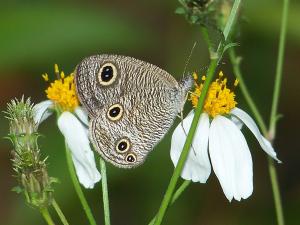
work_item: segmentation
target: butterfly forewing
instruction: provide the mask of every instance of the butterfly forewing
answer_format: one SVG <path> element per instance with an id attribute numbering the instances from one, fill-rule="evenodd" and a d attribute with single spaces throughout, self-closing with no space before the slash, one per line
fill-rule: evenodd
<path id="1" fill-rule="evenodd" d="M 129 94 L 133 92 L 138 92 L 142 89 L 153 89 L 157 88 L 161 89 L 178 87 L 178 83 L 170 74 L 156 66 L 146 62 L 129 57 L 113 55 L 96 55 L 84 59 L 77 67 L 75 81 L 78 95 L 82 103 L 88 111 L 91 117 L 95 117 L 98 113 L 96 112 L 109 102 L 119 99 L 121 96 Z M 105 68 L 105 65 L 113 65 L 115 70 L 115 79 L 113 83 L 108 83 L 106 86 L 105 82 L 101 82 L 101 77 L 100 70 Z"/>

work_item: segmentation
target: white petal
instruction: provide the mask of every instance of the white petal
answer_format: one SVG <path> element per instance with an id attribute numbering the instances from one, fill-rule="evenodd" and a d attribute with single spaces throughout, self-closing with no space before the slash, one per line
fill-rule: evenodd
<path id="1" fill-rule="evenodd" d="M 49 100 L 45 100 L 37 104 L 33 107 L 34 116 L 34 120 L 36 124 L 40 124 L 41 123 L 46 119 L 53 113 L 50 109 L 50 108 L 54 106 L 53 101 Z"/>
<path id="2" fill-rule="evenodd" d="M 79 182 L 86 188 L 93 188 L 95 183 L 99 181 L 101 177 L 99 172 L 96 167 L 95 161 L 94 154 L 90 147 L 89 140 L 87 134 L 86 129 L 72 113 L 68 112 L 63 112 L 58 120 L 58 126 L 60 130 L 64 136 L 67 144 L 71 151 L 73 161 Z"/>
<path id="3" fill-rule="evenodd" d="M 230 118 L 233 123 L 241 130 L 243 126 L 244 125 L 242 121 L 235 116 L 231 116 L 231 118 Z"/>
<path id="4" fill-rule="evenodd" d="M 239 201 L 241 198 L 246 199 L 252 194 L 253 188 L 252 158 L 248 146 L 244 137 L 241 132 L 232 121 L 222 116 L 217 116 L 212 121 L 209 134 L 209 151 L 214 172 L 218 178 L 225 195 L 230 202 L 233 198 Z"/>
<path id="5" fill-rule="evenodd" d="M 94 187 L 94 183 L 90 178 L 90 177 L 86 175 L 86 170 L 80 161 L 78 161 L 72 154 L 72 158 L 75 169 L 76 167 L 76 172 L 78 178 L 79 178 L 81 185 L 82 183 L 85 188 L 90 188 L 90 189 Z"/>
<path id="6" fill-rule="evenodd" d="M 210 175 L 211 170 L 211 166 L 209 161 L 208 152 L 207 148 L 208 144 L 209 119 L 207 114 L 203 113 L 200 117 L 197 129 L 193 140 L 192 147 L 189 151 L 189 154 L 185 163 L 185 165 L 181 174 L 181 177 L 186 180 L 191 180 L 194 182 L 198 182 L 205 183 Z M 172 136 L 171 151 L 170 153 L 173 164 L 176 166 L 183 148 L 186 138 L 188 132 L 190 128 L 194 115 L 194 111 L 192 111 L 176 128 Z"/>
<path id="7" fill-rule="evenodd" d="M 269 155 L 273 158 L 279 162 L 282 162 L 276 157 L 276 153 L 272 146 L 270 142 L 262 136 L 257 126 L 254 121 L 247 113 L 242 110 L 238 108 L 235 108 L 230 112 L 234 115 L 240 119 L 250 130 L 254 135 L 258 141 L 263 150 Z"/>
<path id="8" fill-rule="evenodd" d="M 81 107 L 79 106 L 75 108 L 74 113 L 77 115 L 81 122 L 88 126 L 89 125 L 88 116 L 87 112 Z"/>

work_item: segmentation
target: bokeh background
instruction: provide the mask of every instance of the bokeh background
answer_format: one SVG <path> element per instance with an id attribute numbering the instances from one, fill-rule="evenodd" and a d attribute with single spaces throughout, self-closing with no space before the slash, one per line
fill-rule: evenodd
<path id="1" fill-rule="evenodd" d="M 179 4 L 176 0 L 128 1 L 117 0 L 93 1 L 34 1 L 1 1 L 0 14 L 0 81 L 1 111 L 5 110 L 7 102 L 14 97 L 31 96 L 33 101 L 37 103 L 45 98 L 46 83 L 41 79 L 41 74 L 46 72 L 53 76 L 53 66 L 56 62 L 66 73 L 70 73 L 82 58 L 93 54 L 104 53 L 128 55 L 153 63 L 168 71 L 176 77 L 180 78 L 193 43 L 198 42 L 187 71 L 204 71 L 209 62 L 207 49 L 200 35 L 199 27 L 189 25 L 182 16 L 173 13 Z M 181 225 L 195 225 L 276 224 L 276 220 L 265 154 L 261 150 L 251 134 L 245 130 L 252 153 L 254 164 L 254 193 L 248 200 L 228 203 L 214 174 L 209 179 L 207 184 L 192 184 L 167 213 L 164 224 Z M 300 224 L 299 135 L 299 95 L 300 13 L 300 1 L 291 1 L 289 16 L 283 79 L 279 110 L 284 116 L 279 122 L 275 147 L 283 163 L 277 166 L 285 216 L 288 224 Z M 268 121 L 270 110 L 276 61 L 282 1 L 243 0 L 243 18 L 239 22 L 241 29 L 237 50 L 243 57 L 242 70 L 251 92 L 264 117 Z M 173 166 L 169 157 L 170 131 L 148 158 L 145 164 L 134 170 L 124 170 L 108 165 L 108 180 L 111 208 L 112 224 L 142 225 L 148 223 L 158 208 L 173 170 Z M 45 136 L 39 139 L 44 157 L 49 155 L 48 166 L 50 175 L 58 178 L 61 182 L 55 186 L 55 196 L 71 224 L 88 224 L 71 182 L 66 165 L 63 139 L 57 128 L 54 116 L 41 125 L 40 132 Z M 7 141 L 1 138 L 0 149 L 0 224 L 11 225 L 45 224 L 40 214 L 26 205 L 23 196 L 10 191 L 16 184 L 11 166 L 10 157 L 11 144 Z M 101 185 L 97 184 L 93 190 L 86 190 L 85 194 L 99 224 L 103 224 Z M 8 123 L 1 112 L 0 121 L 0 137 L 6 136 L 8 129 Z M 229 61 L 226 56 L 219 67 L 233 80 Z M 237 98 L 241 108 L 248 109 L 242 96 L 238 91 Z"/>

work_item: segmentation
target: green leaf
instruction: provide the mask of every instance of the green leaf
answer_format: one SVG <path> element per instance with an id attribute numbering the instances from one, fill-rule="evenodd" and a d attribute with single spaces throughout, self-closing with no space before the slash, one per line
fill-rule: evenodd
<path id="1" fill-rule="evenodd" d="M 54 177 L 50 177 L 49 180 L 50 184 L 55 183 L 60 183 L 60 180 L 59 179 Z"/>
<path id="2" fill-rule="evenodd" d="M 199 17 L 195 15 L 191 15 L 190 18 L 190 22 L 193 24 L 197 23 L 199 19 Z"/>
<path id="3" fill-rule="evenodd" d="M 239 46 L 239 44 L 237 43 L 229 43 L 227 44 L 226 44 L 224 48 L 223 53 L 224 54 L 229 48 Z"/>
<path id="4" fill-rule="evenodd" d="M 176 14 L 180 14 L 181 15 L 186 13 L 186 10 L 182 7 L 178 7 L 175 11 Z"/>
<path id="5" fill-rule="evenodd" d="M 12 188 L 11 191 L 16 192 L 18 194 L 22 193 L 23 191 L 23 190 L 20 186 L 16 186 Z"/>
<path id="6" fill-rule="evenodd" d="M 45 192 L 54 192 L 54 189 L 50 187 L 47 187 L 42 190 Z"/>
<path id="7" fill-rule="evenodd" d="M 284 117 L 284 115 L 282 114 L 277 114 L 275 120 L 276 118 L 276 122 L 277 121 Z"/>

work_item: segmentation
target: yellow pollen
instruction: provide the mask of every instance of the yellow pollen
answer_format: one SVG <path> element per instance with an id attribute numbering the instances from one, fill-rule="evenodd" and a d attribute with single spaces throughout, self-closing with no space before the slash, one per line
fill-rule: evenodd
<path id="1" fill-rule="evenodd" d="M 221 71 L 218 78 L 213 82 L 211 83 L 207 93 L 206 98 L 204 102 L 203 111 L 210 115 L 213 118 L 218 115 L 222 115 L 227 114 L 235 107 L 237 103 L 235 100 L 235 96 L 234 92 L 227 87 L 227 78 L 223 78 L 224 75 L 222 71 Z M 190 95 L 189 101 L 191 101 L 194 108 L 197 106 L 199 97 L 201 93 L 205 79 L 205 75 L 201 78 L 202 82 L 198 83 L 198 79 L 195 79 L 195 89 Z M 235 87 L 238 83 L 237 79 L 234 83 Z"/>
<path id="2" fill-rule="evenodd" d="M 54 70 L 57 75 L 59 73 L 59 69 L 57 64 L 54 65 Z"/>
<path id="3" fill-rule="evenodd" d="M 46 82 L 49 81 L 49 78 L 47 73 L 43 74 L 42 75 L 43 78 Z"/>
<path id="4" fill-rule="evenodd" d="M 237 78 L 234 83 L 235 88 L 238 84 L 239 82 L 239 81 Z"/>
<path id="5" fill-rule="evenodd" d="M 194 80 L 197 80 L 198 78 L 198 76 L 196 72 L 194 72 L 193 75 Z"/>
<path id="6" fill-rule="evenodd" d="M 60 78 L 53 81 L 50 85 L 45 91 L 47 95 L 47 98 L 53 101 L 60 106 L 63 111 L 71 111 L 71 112 L 79 105 L 79 101 L 75 90 L 74 75 L 73 73 L 69 74 L 71 75 L 65 76 L 64 72 L 60 73 Z M 57 74 L 59 74 L 59 72 L 57 64 L 56 63 L 54 67 L 56 75 Z M 46 80 L 44 76 L 42 77 Z M 48 77 L 47 75 L 47 79 L 49 79 Z"/>
<path id="7" fill-rule="evenodd" d="M 61 79 L 64 79 L 65 77 L 65 75 L 63 71 L 61 71 L 60 75 Z"/>

